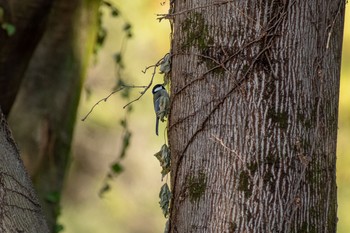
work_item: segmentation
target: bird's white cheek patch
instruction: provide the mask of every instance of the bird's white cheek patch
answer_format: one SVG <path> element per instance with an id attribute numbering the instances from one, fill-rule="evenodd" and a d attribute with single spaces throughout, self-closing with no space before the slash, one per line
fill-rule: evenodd
<path id="1" fill-rule="evenodd" d="M 160 87 L 158 87 L 154 90 L 155 94 L 156 92 L 162 90 L 164 88 Z"/>

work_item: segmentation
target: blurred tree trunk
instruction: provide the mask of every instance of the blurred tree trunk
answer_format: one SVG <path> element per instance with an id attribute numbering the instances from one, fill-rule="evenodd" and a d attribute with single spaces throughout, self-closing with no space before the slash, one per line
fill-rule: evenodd
<path id="1" fill-rule="evenodd" d="M 63 183 L 68 164 L 74 126 L 83 81 L 92 51 L 96 35 L 99 4 L 100 0 L 56 0 L 53 4 L 45 33 L 32 58 L 24 78 L 23 83 L 10 116 L 10 124 L 21 150 L 24 161 L 33 179 L 34 184 L 39 196 L 49 223 L 49 228 L 53 231 L 59 211 L 59 201 Z"/>
<path id="2" fill-rule="evenodd" d="M 0 232 L 33 232 L 48 233 L 49 231 L 38 200 L 33 188 L 31 181 L 25 169 L 17 148 L 7 124 L 5 117 L 0 110 L 0 214 Z"/>
<path id="3" fill-rule="evenodd" d="M 265 1 L 251 0 L 245 1 L 175 0 L 171 9 L 173 23 L 171 96 L 172 102 L 169 124 L 169 141 L 172 157 L 172 202 L 170 218 L 170 232 L 336 232 L 337 217 L 336 152 L 339 82 L 345 1 L 322 0 L 310 1 Z"/>
<path id="4" fill-rule="evenodd" d="M 28 1 L 18 0 L 0 0 L 0 6 L 4 12 L 3 21 L 8 22 L 14 25 L 16 30 L 13 36 L 8 36 L 5 30 L 0 29 L 0 105 L 5 115 L 8 115 L 15 99 L 24 74 L 33 52 L 42 36 L 45 29 L 47 18 L 50 12 L 52 1 L 44 0 L 32 0 Z"/>

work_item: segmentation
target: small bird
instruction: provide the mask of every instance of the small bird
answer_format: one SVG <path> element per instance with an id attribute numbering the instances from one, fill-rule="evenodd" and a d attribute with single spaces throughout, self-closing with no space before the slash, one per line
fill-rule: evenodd
<path id="1" fill-rule="evenodd" d="M 159 121 L 160 119 L 163 123 L 164 121 L 164 117 L 166 117 L 168 116 L 169 108 L 169 95 L 163 85 L 159 84 L 157 84 L 153 87 L 152 91 L 153 97 L 154 108 L 156 115 L 156 134 L 158 137 L 158 131 Z"/>

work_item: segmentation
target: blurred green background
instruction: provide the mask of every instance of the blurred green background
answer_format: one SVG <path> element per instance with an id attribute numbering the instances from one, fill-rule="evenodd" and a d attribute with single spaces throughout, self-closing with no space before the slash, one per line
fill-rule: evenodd
<path id="1" fill-rule="evenodd" d="M 127 156 L 122 163 L 125 168 L 124 172 L 112 182 L 112 189 L 101 199 L 98 195 L 110 165 L 116 160 L 121 146 L 121 135 L 122 129 L 119 123 L 126 113 L 122 107 L 127 103 L 118 95 L 114 95 L 106 102 L 100 103 L 86 121 L 78 121 L 75 133 L 71 165 L 64 192 L 60 222 L 65 228 L 64 233 L 150 233 L 163 232 L 165 221 L 158 203 L 158 194 L 162 185 L 159 164 L 153 154 L 159 150 L 164 141 L 163 136 L 157 137 L 154 133 L 154 117 L 151 94 L 148 92 L 140 101 L 136 102 L 129 120 L 133 134 L 130 149 Z M 126 19 L 132 23 L 134 37 L 127 42 L 125 58 L 126 70 L 121 74 L 130 84 L 147 85 L 151 76 L 151 71 L 145 74 L 141 72 L 147 66 L 154 64 L 168 52 L 170 43 L 170 29 L 169 22 L 165 20 L 159 23 L 156 19 L 156 14 L 168 12 L 168 4 L 163 5 L 162 1 L 146 0 L 134 0 L 132 1 L 114 1 Z M 350 104 L 350 10 L 347 9 L 344 37 L 340 100 L 338 144 L 337 152 L 338 212 L 339 223 L 338 228 L 338 233 L 346 233 L 350 232 L 350 194 Z M 91 90 L 91 94 L 83 91 L 78 116 L 80 120 L 97 101 L 107 96 L 115 85 L 115 69 L 113 56 L 120 48 L 122 41 L 122 28 L 124 24 L 124 20 L 112 18 L 106 13 L 104 17 L 104 23 L 108 30 L 108 37 L 103 48 L 98 55 L 98 63 L 91 65 L 85 84 L 86 90 Z M 162 76 L 157 74 L 155 78 L 155 83 L 163 83 Z M 134 97 L 139 95 L 136 89 L 132 91 Z M 160 129 L 160 136 L 164 129 L 164 123 Z"/>

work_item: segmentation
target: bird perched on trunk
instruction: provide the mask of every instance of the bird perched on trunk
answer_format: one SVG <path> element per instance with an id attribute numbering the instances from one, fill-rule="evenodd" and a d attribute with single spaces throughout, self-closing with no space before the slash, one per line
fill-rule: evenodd
<path id="1" fill-rule="evenodd" d="M 169 108 L 169 95 L 163 85 L 159 84 L 157 84 L 153 87 L 152 91 L 153 97 L 154 108 L 156 115 L 156 135 L 158 135 L 158 131 L 159 121 L 160 119 L 163 123 L 165 120 L 164 118 L 168 116 Z"/>

